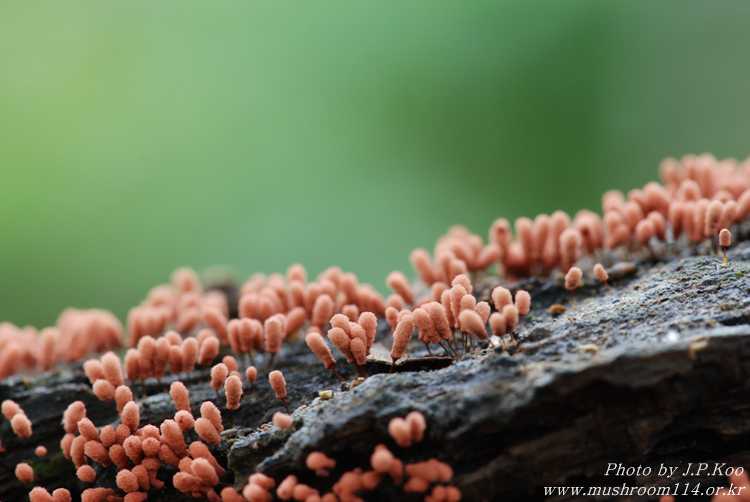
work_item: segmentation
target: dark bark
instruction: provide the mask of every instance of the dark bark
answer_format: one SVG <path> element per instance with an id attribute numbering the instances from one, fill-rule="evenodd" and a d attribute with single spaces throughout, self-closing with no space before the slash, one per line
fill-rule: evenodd
<path id="1" fill-rule="evenodd" d="M 567 483 L 576 486 L 669 485 L 686 482 L 719 485 L 727 481 L 719 475 L 669 479 L 655 474 L 661 464 L 684 467 L 689 462 L 725 462 L 748 466 L 750 444 L 750 248 L 743 244 L 731 249 L 727 268 L 714 256 L 671 258 L 666 264 L 653 262 L 645 251 L 638 262 L 613 266 L 610 299 L 589 272 L 582 288 L 576 291 L 577 308 L 572 311 L 560 278 L 524 280 L 512 286 L 530 290 L 534 309 L 523 321 L 518 347 L 502 353 L 485 349 L 445 368 L 446 359 L 406 360 L 392 376 L 386 363 L 371 360 L 366 367 L 371 377 L 347 391 L 301 341 L 285 344 L 273 367 L 284 371 L 296 430 L 281 431 L 266 425 L 275 411 L 284 410 L 268 384 L 265 357 L 255 361 L 262 372 L 252 390 L 246 385 L 241 407 L 229 417 L 222 394 L 217 403 L 225 414 L 225 443 L 213 450 L 231 469 L 225 481 L 239 488 L 256 468 L 280 481 L 289 473 L 325 492 L 343 471 L 359 467 L 367 470 L 374 445 L 384 443 L 406 463 L 434 457 L 451 464 L 465 501 L 544 499 L 543 487 Z M 0 419 L 0 438 L 7 452 L 0 455 L 0 500 L 21 500 L 27 491 L 12 473 L 16 462 L 34 460 L 40 485 L 84 488 L 72 475 L 72 464 L 60 461 L 61 416 L 68 403 L 81 398 L 98 427 L 118 420 L 114 404 L 97 401 L 79 367 L 30 379 L 15 376 L 0 383 L 0 399 L 15 399 L 33 422 L 34 436 L 26 442 L 15 438 L 6 419 Z M 387 434 L 388 420 L 419 409 L 429 424 L 424 441 L 408 448 L 398 448 Z M 142 402 L 141 422 L 158 423 L 176 413 L 169 395 L 161 392 L 175 377 L 165 377 L 162 382 L 149 381 L 149 397 Z M 195 414 L 203 400 L 217 401 L 205 370 L 186 377 Z M 316 478 L 303 464 L 308 453 L 317 449 L 338 461 L 330 478 Z M 603 476 L 611 462 L 653 467 L 651 476 Z M 406 494 L 386 480 L 367 499 L 422 500 L 424 495 Z M 487 299 L 497 279 L 486 278 L 475 288 L 478 299 Z M 149 500 L 182 500 L 172 488 L 150 494 Z M 355 378 L 354 369 L 339 359 L 338 370 L 348 380 Z M 569 308 L 557 319 L 546 311 L 555 302 Z M 100 469 L 100 483 L 112 486 L 114 471 Z M 415 336 L 410 349 L 415 358 L 427 354 Z M 35 459 L 33 449 L 43 443 L 51 453 L 44 459 Z M 326 401 L 316 396 L 324 389 L 334 390 L 335 398 Z M 159 476 L 166 481 L 172 471 L 165 467 Z"/>

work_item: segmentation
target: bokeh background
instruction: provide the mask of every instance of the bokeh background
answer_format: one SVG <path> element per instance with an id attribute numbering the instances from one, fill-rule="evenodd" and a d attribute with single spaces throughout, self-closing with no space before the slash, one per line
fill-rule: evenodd
<path id="1" fill-rule="evenodd" d="M 0 321 L 41 326 L 52 324 L 65 306 L 110 308 L 120 318 L 178 266 L 228 265 L 241 279 L 256 271 L 284 271 L 292 262 L 302 262 L 313 275 L 335 263 L 385 292 L 384 277 L 395 268 L 410 272 L 407 255 L 416 246 L 428 247 L 453 223 L 462 223 L 484 236 L 493 218 L 598 208 L 601 192 L 611 188 L 629 190 L 655 178 L 661 158 L 709 151 L 720 157 L 746 158 L 750 152 L 750 4 L 746 2 L 567 1 L 563 2 L 445 1 L 163 1 L 155 2 L 0 2 Z"/>

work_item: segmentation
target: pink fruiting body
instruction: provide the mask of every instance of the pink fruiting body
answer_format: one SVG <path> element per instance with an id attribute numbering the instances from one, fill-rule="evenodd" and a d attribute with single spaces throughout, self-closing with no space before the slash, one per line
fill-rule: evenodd
<path id="1" fill-rule="evenodd" d="M 447 314 L 443 305 L 437 302 L 430 302 L 422 306 L 428 313 L 435 329 L 442 340 L 446 340 L 450 338 L 452 333 Z"/>
<path id="2" fill-rule="evenodd" d="M 136 349 L 130 348 L 126 353 L 124 360 L 126 377 L 129 380 L 134 381 L 140 378 L 140 352 Z"/>
<path id="3" fill-rule="evenodd" d="M 318 491 L 302 483 L 298 483 L 294 488 L 293 493 L 293 497 L 295 501 L 313 502 L 311 499 L 314 497 L 318 496 Z"/>
<path id="4" fill-rule="evenodd" d="M 367 340 L 368 355 L 369 354 L 369 350 L 373 343 L 377 332 L 377 318 L 375 314 L 371 312 L 361 312 L 357 321 L 360 326 L 364 329 Z"/>
<path id="5" fill-rule="evenodd" d="M 416 411 L 412 411 L 404 418 L 410 427 L 411 434 L 413 442 L 418 442 L 422 441 L 427 426 L 426 421 L 424 417 L 421 412 Z"/>
<path id="6" fill-rule="evenodd" d="M 11 420 L 12 429 L 15 434 L 21 438 L 26 439 L 30 438 L 32 435 L 32 425 L 31 421 L 27 418 L 25 414 L 21 413 L 16 413 Z"/>
<path id="7" fill-rule="evenodd" d="M 175 421 L 183 432 L 186 432 L 192 429 L 194 426 L 195 421 L 193 415 L 187 410 L 179 410 L 175 415 L 174 419 Z"/>
<path id="8" fill-rule="evenodd" d="M 77 477 L 82 481 L 86 483 L 93 483 L 96 479 L 96 474 L 94 470 L 91 466 L 87 465 L 82 465 L 84 466 L 79 467 L 77 471 Z"/>
<path id="9" fill-rule="evenodd" d="M 326 294 L 322 294 L 316 298 L 312 311 L 312 315 L 311 320 L 312 324 L 323 328 L 328 322 L 334 314 L 334 303 L 332 298 Z"/>
<path id="10" fill-rule="evenodd" d="M 123 411 L 121 413 L 121 419 L 123 424 L 129 428 L 132 433 L 139 427 L 140 421 L 140 414 L 139 407 L 134 401 L 130 401 L 123 407 Z"/>
<path id="11" fill-rule="evenodd" d="M 102 444 L 105 448 L 109 449 L 113 445 L 115 444 L 117 439 L 116 436 L 116 432 L 114 426 L 105 426 L 101 431 L 100 435 Z"/>
<path id="12" fill-rule="evenodd" d="M 101 401 L 110 402 L 115 400 L 115 387 L 107 380 L 97 380 L 94 384 L 92 390 L 93 392 Z"/>
<path id="13" fill-rule="evenodd" d="M 222 421 L 222 417 L 220 411 L 211 401 L 206 401 L 201 404 L 200 411 L 202 417 L 208 419 L 212 424 L 216 430 L 220 433 L 224 430 Z"/>
<path id="14" fill-rule="evenodd" d="M 576 267 L 572 267 L 568 272 L 565 277 L 565 288 L 571 291 L 576 289 L 582 277 L 582 271 Z"/>
<path id="15" fill-rule="evenodd" d="M 656 233 L 655 227 L 652 221 L 647 219 L 642 219 L 644 220 L 639 221 L 635 228 L 635 233 L 637 241 L 642 245 L 646 245 L 652 237 L 654 237 Z"/>
<path id="16" fill-rule="evenodd" d="M 345 331 L 341 328 L 334 327 L 328 331 L 328 337 L 334 345 L 346 358 L 348 362 L 353 362 L 354 360 L 350 347 L 351 340 Z"/>
<path id="17" fill-rule="evenodd" d="M 73 461 L 76 468 L 87 463 L 84 452 L 86 441 L 85 437 L 81 436 L 77 436 L 72 440 L 70 448 L 70 456 Z"/>
<path id="18" fill-rule="evenodd" d="M 84 362 L 83 367 L 84 372 L 87 377 L 92 385 L 93 385 L 96 380 L 101 379 L 105 379 L 104 372 L 101 363 L 97 360 L 94 359 Z"/>
<path id="19" fill-rule="evenodd" d="M 115 399 L 117 407 L 118 412 L 122 412 L 122 410 L 127 403 L 133 400 L 133 396 L 132 392 L 128 386 L 122 385 L 115 389 Z"/>
<path id="20" fill-rule="evenodd" d="M 248 383 L 253 384 L 257 378 L 257 370 L 254 366 L 250 366 L 246 369 L 245 373 Z"/>
<path id="21" fill-rule="evenodd" d="M 725 228 L 720 231 L 719 236 L 719 245 L 723 247 L 729 247 L 731 244 L 731 233 Z"/>
<path id="22" fill-rule="evenodd" d="M 395 331 L 398 321 L 397 316 L 398 318 L 398 310 L 393 307 L 387 307 L 385 313 L 386 319 L 390 326 L 393 332 Z"/>
<path id="23" fill-rule="evenodd" d="M 209 366 L 219 353 L 220 343 L 218 338 L 214 336 L 208 336 L 200 346 L 200 350 L 198 358 L 198 363 L 202 366 Z"/>
<path id="24" fill-rule="evenodd" d="M 203 311 L 203 320 L 206 325 L 215 331 L 216 334 L 221 341 L 228 344 L 227 320 L 223 313 L 219 309 L 213 308 L 208 308 Z"/>
<path id="25" fill-rule="evenodd" d="M 393 336 L 394 340 L 392 350 L 390 354 L 395 366 L 395 362 L 402 357 L 408 345 L 414 330 L 414 321 L 411 314 L 406 314 L 398 324 Z"/>
<path id="26" fill-rule="evenodd" d="M 421 493 L 425 492 L 429 487 L 429 482 L 423 478 L 417 477 L 412 477 L 404 486 L 404 491 L 408 493 L 408 492 Z"/>
<path id="27" fill-rule="evenodd" d="M 118 472 L 116 478 L 116 482 L 118 487 L 127 493 L 135 492 L 139 489 L 139 485 L 138 481 L 136 477 L 131 471 L 126 469 Z"/>
<path id="28" fill-rule="evenodd" d="M 289 429 L 292 425 L 292 420 L 290 416 L 282 412 L 275 412 L 272 418 L 273 424 L 282 429 Z"/>
<path id="29" fill-rule="evenodd" d="M 229 370 L 225 364 L 220 363 L 212 367 L 211 372 L 211 380 L 210 385 L 213 389 L 217 391 L 224 386 L 224 383 L 229 374 Z"/>
<path id="30" fill-rule="evenodd" d="M 330 322 L 332 328 L 336 328 L 341 329 L 349 338 L 351 329 L 351 320 L 346 316 L 342 314 L 336 314 L 331 317 Z"/>
<path id="31" fill-rule="evenodd" d="M 85 443 L 84 448 L 84 452 L 86 456 L 97 462 L 101 463 L 105 467 L 111 464 L 108 451 L 100 443 L 96 441 L 90 440 Z"/>
<path id="32" fill-rule="evenodd" d="M 282 320 L 274 315 L 266 319 L 264 326 L 265 334 L 265 351 L 272 354 L 278 353 L 281 349 L 281 345 L 285 337 L 285 333 Z"/>
<path id="33" fill-rule="evenodd" d="M 404 418 L 395 417 L 389 422 L 388 429 L 389 434 L 400 447 L 407 447 L 411 445 L 413 440 L 412 439 L 411 427 Z"/>
<path id="34" fill-rule="evenodd" d="M 370 460 L 373 471 L 380 473 L 388 473 L 390 470 L 395 458 L 385 445 L 380 444 L 376 446 Z"/>
<path id="35" fill-rule="evenodd" d="M 602 265 L 598 263 L 594 266 L 593 270 L 595 275 L 600 282 L 607 282 L 609 277 L 606 271 Z"/>
<path id="36" fill-rule="evenodd" d="M 491 308 L 489 304 L 485 301 L 481 301 L 476 303 L 474 310 L 479 315 L 482 321 L 485 325 L 489 318 L 491 312 Z"/>
<path id="37" fill-rule="evenodd" d="M 294 308 L 287 313 L 287 320 L 288 322 L 286 330 L 285 337 L 288 337 L 299 330 L 307 319 L 307 313 L 303 307 L 299 306 Z"/>
<path id="38" fill-rule="evenodd" d="M 350 305 L 345 305 L 341 307 L 342 314 L 346 316 L 351 321 L 356 321 L 360 313 L 357 305 L 349 304 Z"/>
<path id="39" fill-rule="evenodd" d="M 174 381 L 170 386 L 170 394 L 173 400 L 175 405 L 178 410 L 184 410 L 190 412 L 190 408 L 189 393 L 187 389 L 184 384 L 180 381 Z"/>
<path id="40" fill-rule="evenodd" d="M 294 489 L 298 481 L 296 476 L 292 475 L 288 475 L 279 485 L 276 491 L 277 496 L 282 500 L 289 500 L 292 498 Z"/>
<path id="41" fill-rule="evenodd" d="M 428 251 L 424 249 L 418 248 L 412 251 L 410 255 L 410 261 L 413 267 L 417 272 L 422 280 L 424 282 L 428 285 L 432 285 L 435 281 L 435 277 L 432 260 Z"/>
<path id="42" fill-rule="evenodd" d="M 718 230 L 717 226 L 723 210 L 723 203 L 718 200 L 714 200 L 709 203 L 705 213 L 704 226 L 703 232 L 706 237 L 713 237 L 717 234 Z"/>
<path id="43" fill-rule="evenodd" d="M 197 458 L 193 460 L 191 467 L 194 475 L 201 479 L 206 485 L 213 486 L 219 483 L 219 478 L 213 466 L 205 458 Z"/>
<path id="44" fill-rule="evenodd" d="M 58 488 L 52 492 L 52 502 L 71 502 L 72 498 L 70 493 L 67 489 L 63 488 Z"/>
<path id="45" fill-rule="evenodd" d="M 286 387 L 286 382 L 283 375 L 281 371 L 276 370 L 269 373 L 269 381 L 276 395 L 276 399 L 283 399 L 287 396 Z"/>
<path id="46" fill-rule="evenodd" d="M 194 428 L 196 432 L 202 439 L 210 444 L 219 444 L 221 441 L 221 437 L 216 429 L 211 422 L 206 419 L 202 417 L 196 420 Z"/>
<path id="47" fill-rule="evenodd" d="M 306 335 L 306 342 L 309 347 L 324 364 L 327 369 L 333 369 L 335 366 L 335 360 L 333 357 L 330 349 L 320 334 L 312 332 Z"/>
<path id="48" fill-rule="evenodd" d="M 80 434 L 88 440 L 100 442 L 101 441 L 100 436 L 98 431 L 91 420 L 87 418 L 82 418 L 78 423 L 78 429 Z"/>
<path id="49" fill-rule="evenodd" d="M 427 311 L 421 308 L 415 308 L 412 314 L 415 325 L 419 328 L 420 333 L 419 336 L 422 342 L 439 344 L 441 340 L 441 336 L 439 335 L 429 314 Z"/>
<path id="50" fill-rule="evenodd" d="M 124 384 L 124 380 L 122 374 L 122 370 L 120 360 L 113 352 L 107 352 L 101 357 L 102 367 L 105 377 L 111 384 L 115 388 Z"/>
<path id="51" fill-rule="evenodd" d="M 41 487 L 34 487 L 29 494 L 29 498 L 30 502 L 55 502 L 52 496 L 45 488 Z"/>
<path id="52" fill-rule="evenodd" d="M 499 312 L 491 313 L 489 320 L 490 327 L 494 335 L 502 338 L 506 332 L 506 327 L 505 318 L 503 314 Z"/>
<path id="53" fill-rule="evenodd" d="M 459 321 L 461 325 L 461 329 L 475 336 L 480 339 L 486 339 L 487 335 L 485 327 L 480 316 L 473 310 L 467 310 L 469 309 L 461 311 L 459 315 Z"/>
<path id="54" fill-rule="evenodd" d="M 493 289 L 492 296 L 494 306 L 497 311 L 502 311 L 503 307 L 506 305 L 512 304 L 512 296 L 510 291 L 503 287 L 499 286 Z"/>
<path id="55" fill-rule="evenodd" d="M 226 475 L 226 471 L 220 466 L 213 455 L 210 451 L 208 447 L 202 442 L 197 441 L 192 443 L 189 448 L 189 454 L 194 458 L 203 458 L 209 461 L 209 462 L 216 471 L 219 477 L 222 478 Z"/>
<path id="56" fill-rule="evenodd" d="M 24 413 L 20 406 L 15 402 L 9 399 L 2 401 L 1 407 L 2 413 L 7 420 L 11 421 L 15 415 L 19 413 L 24 414 Z"/>
<path id="57" fill-rule="evenodd" d="M 235 410 L 239 408 L 240 404 L 240 400 L 243 393 L 242 380 L 237 376 L 230 376 L 225 382 L 225 388 L 227 404 L 227 408 L 230 410 Z"/>
<path id="58" fill-rule="evenodd" d="M 476 306 L 476 299 L 470 294 L 465 294 L 461 299 L 459 303 L 459 313 L 464 310 L 474 310 Z"/>
<path id="59" fill-rule="evenodd" d="M 323 453 L 318 451 L 314 451 L 309 454 L 306 459 L 306 466 L 310 469 L 314 471 L 318 471 L 322 469 L 330 470 L 334 469 L 336 465 L 336 461 L 328 457 Z"/>
<path id="60" fill-rule="evenodd" d="M 351 341 L 350 348 L 352 355 L 356 361 L 357 365 L 361 366 L 365 365 L 366 361 L 366 353 L 367 349 L 365 343 L 360 338 L 356 338 Z"/>
<path id="61" fill-rule="evenodd" d="M 503 309 L 503 316 L 505 321 L 506 329 L 509 334 L 513 334 L 517 325 L 519 316 L 518 311 L 516 307 L 512 305 L 506 305 Z"/>
<path id="62" fill-rule="evenodd" d="M 162 337 L 156 341 L 153 359 L 153 371 L 152 376 L 157 379 L 161 379 L 165 374 L 169 355 L 170 343 L 166 338 Z"/>
<path id="63" fill-rule="evenodd" d="M 515 304 L 517 308 L 520 315 L 525 315 L 529 313 L 530 309 L 531 295 L 527 292 L 522 290 L 516 291 Z"/>
<path id="64" fill-rule="evenodd" d="M 159 449 L 161 445 L 159 439 L 151 437 L 143 439 L 142 444 L 142 451 L 146 457 L 154 457 L 158 455 Z"/>
<path id="65" fill-rule="evenodd" d="M 581 234 L 578 230 L 569 228 L 560 235 L 560 246 L 561 262 L 564 269 L 569 267 L 576 263 L 580 258 L 580 248 L 582 244 Z"/>
<path id="66" fill-rule="evenodd" d="M 130 429 L 125 424 L 121 424 L 116 427 L 116 442 L 119 444 L 123 444 L 124 441 L 131 433 Z"/>
<path id="67" fill-rule="evenodd" d="M 20 463 L 16 465 L 15 472 L 16 477 L 24 484 L 30 484 L 34 482 L 34 472 L 32 468 L 29 464 L 25 463 Z"/>
<path id="68" fill-rule="evenodd" d="M 723 261 L 725 265 L 727 264 L 726 249 L 728 247 L 731 245 L 731 234 L 727 228 L 720 230 L 719 237 L 719 245 L 723 248 L 724 252 L 724 256 Z"/>
<path id="69" fill-rule="evenodd" d="M 455 320 L 458 320 L 458 316 L 461 310 L 461 301 L 464 297 L 468 295 L 467 290 L 460 284 L 454 284 L 450 290 L 450 308 L 452 313 Z"/>
<path id="70" fill-rule="evenodd" d="M 414 293 L 407 278 L 402 272 L 396 271 L 390 273 L 386 279 L 386 284 L 402 297 L 407 304 L 412 304 L 414 300 Z"/>
<path id="71" fill-rule="evenodd" d="M 198 358 L 199 350 L 199 346 L 198 342 L 195 338 L 189 337 L 184 340 L 182 346 L 183 357 L 182 362 L 182 371 L 188 373 L 193 371 Z"/>

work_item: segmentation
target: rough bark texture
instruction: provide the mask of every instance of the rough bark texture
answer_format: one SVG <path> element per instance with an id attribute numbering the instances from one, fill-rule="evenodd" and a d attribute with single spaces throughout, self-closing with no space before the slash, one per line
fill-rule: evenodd
<path id="1" fill-rule="evenodd" d="M 414 336 L 410 359 L 388 376 L 389 365 L 375 360 L 368 363 L 369 378 L 349 391 L 300 343 L 285 344 L 273 367 L 284 372 L 296 429 L 284 431 L 266 425 L 275 411 L 284 410 L 267 383 L 265 359 L 256 361 L 261 372 L 252 392 L 247 385 L 240 409 L 230 416 L 207 382 L 206 370 L 189 375 L 193 412 L 207 398 L 221 405 L 226 425 L 225 443 L 214 449 L 235 476 L 222 480 L 241 488 L 250 474 L 259 470 L 281 481 L 288 473 L 326 492 L 342 472 L 358 467 L 368 469 L 373 446 L 383 442 L 406 463 L 435 457 L 454 466 L 454 481 L 467 501 L 544 499 L 543 486 L 632 485 L 657 486 L 688 482 L 705 486 L 726 483 L 724 478 L 709 475 L 671 479 L 656 474 L 660 464 L 685 467 L 690 462 L 726 462 L 730 465 L 750 465 L 750 247 L 742 243 L 729 253 L 730 263 L 726 268 L 716 256 L 676 257 L 668 247 L 658 251 L 669 260 L 657 263 L 646 253 L 632 265 L 620 263 L 610 268 L 612 276 L 610 298 L 589 271 L 576 294 L 577 307 L 572 309 L 560 278 L 524 280 L 512 287 L 530 290 L 534 309 L 523 321 L 528 330 L 520 330 L 519 345 L 505 352 L 482 350 L 447 368 L 445 358 L 416 360 L 428 354 Z M 79 491 L 83 487 L 73 476 L 72 464 L 60 460 L 61 416 L 70 401 L 83 399 L 94 422 L 100 426 L 118 420 L 114 404 L 98 402 L 79 368 L 31 379 L 13 377 L 0 384 L 0 400 L 10 398 L 20 403 L 34 424 L 34 436 L 26 442 L 13 436 L 7 421 L 0 418 L 0 438 L 7 452 L 0 455 L 0 500 L 22 500 L 27 489 L 12 476 L 15 463 L 34 459 L 39 483 L 48 487 L 67 486 Z M 386 432 L 389 419 L 419 409 L 429 424 L 424 441 L 408 448 L 397 447 Z M 176 412 L 170 398 L 154 379 L 142 404 L 142 422 L 158 423 Z M 308 453 L 319 449 L 338 462 L 329 478 L 316 478 L 303 464 Z M 390 481 L 384 481 L 368 500 L 423 500 L 423 495 L 405 494 Z M 653 467 L 651 476 L 616 477 L 604 475 L 610 462 Z M 183 496 L 169 487 L 149 495 L 149 500 L 184 500 Z M 479 299 L 487 299 L 496 279 L 486 278 L 474 291 Z M 351 381 L 355 375 L 335 351 L 339 371 Z M 99 470 L 102 483 L 113 486 L 114 469 Z M 32 451 L 39 444 L 46 445 L 51 454 L 38 461 Z M 569 308 L 557 318 L 546 311 L 555 302 Z M 318 391 L 334 390 L 333 399 L 319 399 Z M 174 377 L 166 377 L 161 383 L 166 389 Z M 159 477 L 169 479 L 167 467 Z"/>

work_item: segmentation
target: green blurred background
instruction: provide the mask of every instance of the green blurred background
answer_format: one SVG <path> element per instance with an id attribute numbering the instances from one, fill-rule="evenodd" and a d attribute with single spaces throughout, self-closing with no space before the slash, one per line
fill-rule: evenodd
<path id="1" fill-rule="evenodd" d="M 746 2 L 506 2 L 286 1 L 0 2 L 0 321 L 49 326 L 65 306 L 108 308 L 122 319 L 155 283 L 167 282 L 171 269 L 188 264 L 200 270 L 215 264 L 231 265 L 242 279 L 254 271 L 284 271 L 292 262 L 301 261 L 313 275 L 334 263 L 385 291 L 384 278 L 395 267 L 410 272 L 407 255 L 416 246 L 428 247 L 453 223 L 462 223 L 484 236 L 493 218 L 599 207 L 600 193 L 609 188 L 628 190 L 654 179 L 661 158 L 705 151 L 744 159 L 750 152 L 750 4 Z"/>

